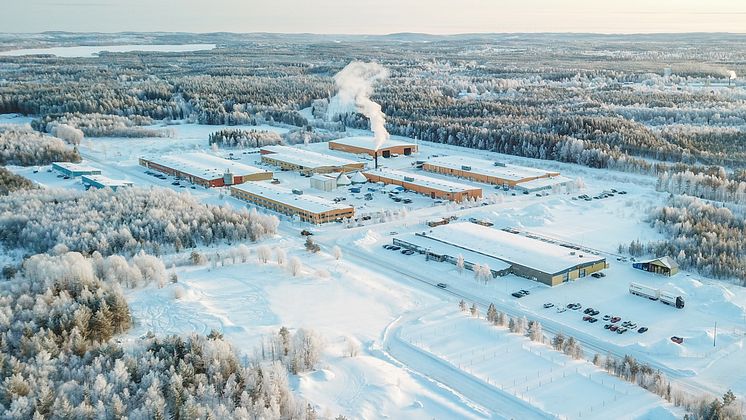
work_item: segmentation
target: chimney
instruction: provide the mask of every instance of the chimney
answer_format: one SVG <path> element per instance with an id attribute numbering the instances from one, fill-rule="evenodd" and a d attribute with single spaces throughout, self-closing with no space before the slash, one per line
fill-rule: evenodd
<path id="1" fill-rule="evenodd" d="M 375 167 L 375 169 L 378 169 L 378 154 L 377 149 L 374 153 Z"/>

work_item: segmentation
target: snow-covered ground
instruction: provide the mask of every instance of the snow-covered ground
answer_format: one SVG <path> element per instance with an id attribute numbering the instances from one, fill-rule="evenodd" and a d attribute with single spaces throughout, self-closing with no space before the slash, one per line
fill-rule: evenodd
<path id="1" fill-rule="evenodd" d="M 0 51 L 0 56 L 48 55 L 69 58 L 88 58 L 96 56 L 103 51 L 115 53 L 138 51 L 141 52 L 180 52 L 210 50 L 215 48 L 216 44 L 171 44 L 149 45 L 136 45 L 83 46 L 57 47 L 26 49 L 20 49 Z"/>
<path id="2" fill-rule="evenodd" d="M 644 220 L 651 206 L 661 205 L 667 196 L 655 191 L 655 178 L 421 142 L 421 151 L 414 156 L 379 160 L 384 166 L 415 172 L 414 162 L 434 154 L 458 154 L 559 171 L 572 179 L 582 178 L 583 190 L 539 196 L 507 193 L 485 184 L 458 180 L 484 188 L 485 205 L 456 205 L 405 192 L 413 202 L 404 206 L 375 191 L 371 201 L 342 189 L 326 192 L 311 190 L 308 179 L 293 172 L 274 172 L 283 185 L 328 198 L 342 197 L 355 206 L 357 214 L 385 214 L 349 227 L 340 223 L 313 227 L 282 217 L 281 234 L 266 244 L 282 247 L 303 260 L 304 273 L 296 278 L 276 263 L 250 262 L 222 267 L 177 267 L 179 283 L 160 289 L 150 288 L 132 291 L 129 295 L 137 325 L 131 334 L 208 332 L 217 328 L 242 350 L 250 353 L 263 338 L 283 326 L 316 329 L 327 344 L 322 369 L 299 377 L 293 386 L 322 409 L 358 418 L 386 417 L 443 418 L 518 417 L 606 417 L 670 418 L 673 414 L 656 396 L 606 376 L 587 363 L 569 361 L 562 355 L 453 312 L 460 298 L 483 305 L 493 301 L 499 310 L 541 321 L 547 332 L 559 332 L 576 337 L 587 346 L 586 353 L 630 354 L 660 369 L 687 390 L 721 393 L 730 388 L 740 396 L 746 395 L 746 350 L 743 346 L 746 329 L 746 289 L 686 272 L 667 278 L 632 269 L 630 262 L 617 260 L 617 246 L 638 239 L 643 242 L 661 238 Z M 484 284 L 476 282 L 471 272 L 459 273 L 452 264 L 429 262 L 419 255 L 407 256 L 381 248 L 396 234 L 426 230 L 425 221 L 446 216 L 489 219 L 499 228 L 506 227 L 578 244 L 607 258 L 611 265 L 603 279 L 587 278 L 553 288 L 511 275 Z M 229 197 L 225 189 L 183 188 L 145 174 L 137 164 L 138 156 L 200 150 L 211 152 L 206 140 L 209 134 L 226 127 L 185 124 L 162 127 L 175 130 L 173 138 L 89 138 L 79 147 L 85 163 L 102 169 L 105 176 L 129 180 L 140 186 L 158 185 L 192 194 L 207 203 L 243 207 L 247 204 Z M 548 301 L 560 307 L 574 301 L 622 318 L 650 328 L 644 335 L 630 330 L 622 336 L 603 329 L 605 322 L 585 323 L 580 312 L 542 308 Z M 676 292 L 686 299 L 686 307 L 680 310 L 628 294 L 630 281 Z M 9 168 L 45 186 L 83 189 L 79 180 L 64 180 L 42 168 Z M 312 255 L 305 252 L 299 230 L 310 228 L 323 253 Z M 237 157 L 246 164 L 259 165 L 259 154 L 241 150 L 218 150 L 217 155 Z M 629 193 L 600 200 L 572 200 L 579 194 L 593 195 L 612 188 Z M 348 158 L 349 154 L 328 150 L 324 143 L 298 147 Z M 361 344 L 358 357 L 345 357 L 350 340 Z M 337 262 L 328 254 L 333 244 L 342 247 L 344 257 Z M 28 123 L 25 117 L 0 116 L 0 123 Z M 532 293 L 519 300 L 509 294 L 523 288 Z M 669 341 L 674 334 L 685 338 L 683 346 Z M 256 128 L 283 132 L 284 128 L 264 126 Z M 433 287 L 438 281 L 449 284 L 446 290 Z M 538 385 L 537 375 L 553 382 Z M 717 321 L 716 347 L 712 345 Z"/>

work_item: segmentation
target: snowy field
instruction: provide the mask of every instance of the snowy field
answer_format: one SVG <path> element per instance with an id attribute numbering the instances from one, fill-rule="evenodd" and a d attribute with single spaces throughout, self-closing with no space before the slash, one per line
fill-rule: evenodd
<path id="1" fill-rule="evenodd" d="M 242 351 L 251 352 L 263 339 L 283 326 L 316 329 L 326 344 L 323 366 L 318 371 L 300 376 L 293 387 L 319 405 L 320 412 L 340 413 L 356 418 L 502 418 L 588 417 L 593 418 L 668 418 L 680 416 L 654 395 L 606 375 L 585 361 L 575 362 L 550 349 L 456 312 L 460 298 L 482 305 L 492 302 L 502 311 L 541 321 L 546 333 L 560 332 L 581 340 L 589 358 L 595 353 L 629 354 L 659 369 L 684 388 L 720 394 L 730 388 L 740 396 L 746 395 L 746 348 L 746 289 L 684 271 L 670 279 L 633 269 L 630 261 L 618 261 L 617 245 L 661 238 L 644 220 L 650 208 L 664 203 L 666 195 L 655 191 L 655 178 L 498 154 L 421 142 L 418 155 L 379 160 L 387 167 L 420 173 L 412 164 L 436 153 L 485 158 L 561 172 L 584 186 L 575 192 L 562 191 L 539 197 L 502 191 L 486 184 L 457 180 L 484 188 L 485 202 L 468 205 L 443 203 L 409 192 L 400 194 L 413 202 L 402 206 L 376 190 L 371 201 L 343 189 L 327 192 L 311 190 L 308 179 L 294 172 L 275 171 L 282 185 L 328 198 L 340 197 L 356 207 L 356 214 L 380 215 L 350 226 L 341 223 L 313 227 L 281 216 L 280 236 L 261 244 L 281 248 L 302 259 L 302 275 L 293 276 L 274 260 L 264 264 L 254 257 L 248 263 L 215 267 L 176 266 L 179 282 L 161 289 L 151 287 L 129 292 L 135 324 L 132 335 L 221 331 Z M 445 217 L 489 219 L 498 228 L 506 227 L 580 245 L 605 257 L 610 264 L 604 279 L 587 278 L 553 288 L 512 275 L 478 283 L 471 272 L 459 273 L 452 264 L 426 261 L 420 254 L 408 256 L 381 248 L 395 235 L 426 230 L 425 221 Z M 85 164 L 100 168 L 110 178 L 128 180 L 139 186 L 159 185 L 194 195 L 207 203 L 246 207 L 245 203 L 228 196 L 226 189 L 182 188 L 148 175 L 137 163 L 137 157 L 199 150 L 212 153 L 206 139 L 209 134 L 227 127 L 184 124 L 156 127 L 173 130 L 172 138 L 89 138 L 79 147 Z M 631 330 L 621 336 L 604 329 L 604 320 L 593 324 L 582 321 L 582 311 L 556 311 L 572 301 L 628 321 L 650 328 L 644 335 Z M 686 307 L 681 310 L 628 294 L 630 281 L 672 291 L 686 298 Z M 10 169 L 44 186 L 83 189 L 79 180 L 60 178 L 47 167 Z M 257 151 L 224 149 L 215 153 L 253 165 L 261 165 Z M 311 228 L 323 252 L 308 255 L 298 231 Z M 594 195 L 611 188 L 628 191 L 626 195 L 591 201 L 571 199 L 580 194 Z M 353 155 L 328 150 L 325 143 L 297 146 L 350 159 Z M 0 123 L 27 124 L 27 117 L 0 116 Z M 329 253 L 334 244 L 342 248 L 343 258 L 337 262 Z M 518 300 L 509 294 L 520 289 L 530 290 L 530 295 Z M 281 126 L 235 127 L 286 132 Z M 350 342 L 361 348 L 357 357 L 347 357 Z M 669 341 L 674 334 L 685 339 L 682 346 Z M 449 284 L 446 290 L 433 287 L 438 281 Z M 543 303 L 553 303 L 556 308 L 544 309 Z M 431 177 L 453 178 L 427 173 Z"/>
<path id="2" fill-rule="evenodd" d="M 56 47 L 44 48 L 20 49 L 0 51 L 0 56 L 50 55 L 67 58 L 88 58 L 95 57 L 102 52 L 109 52 L 116 53 L 137 51 L 138 52 L 181 52 L 211 50 L 215 48 L 216 44 L 163 44 L 161 45 L 121 45 L 87 46 Z"/>

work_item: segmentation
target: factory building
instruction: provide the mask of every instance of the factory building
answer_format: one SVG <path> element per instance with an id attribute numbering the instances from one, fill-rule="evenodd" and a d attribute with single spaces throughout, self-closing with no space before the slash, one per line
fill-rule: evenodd
<path id="1" fill-rule="evenodd" d="M 239 184 L 249 181 L 272 180 L 272 172 L 234 161 L 221 158 L 206 153 L 194 152 L 150 158 L 140 157 L 139 164 L 149 169 L 182 178 L 192 183 L 201 185 L 205 187 L 218 187 Z"/>
<path id="2" fill-rule="evenodd" d="M 414 143 L 388 139 L 384 142 L 382 146 L 376 149 L 376 143 L 374 137 L 346 137 L 340 139 L 329 141 L 328 144 L 329 149 L 341 151 L 356 154 L 366 154 L 373 157 L 377 154 L 382 157 L 387 158 L 397 155 L 401 155 L 408 156 L 418 151 L 418 146 Z"/>
<path id="3" fill-rule="evenodd" d="M 555 188 L 566 188 L 573 184 L 573 179 L 560 175 L 558 176 L 554 176 L 536 179 L 529 181 L 521 182 L 516 184 L 515 189 L 519 191 L 525 191 L 531 193 L 535 192 L 551 190 Z"/>
<path id="4" fill-rule="evenodd" d="M 82 184 L 88 189 L 93 188 L 97 189 L 104 188 L 109 188 L 115 191 L 119 188 L 128 187 L 133 186 L 133 183 L 128 181 L 122 180 L 116 180 L 100 175 L 82 175 L 81 178 Z"/>
<path id="5" fill-rule="evenodd" d="M 306 174 L 313 174 L 337 172 L 349 172 L 358 171 L 364 169 L 365 163 L 323 154 L 295 147 L 277 145 L 264 147 L 260 150 L 262 162 L 285 170 L 296 171 Z"/>
<path id="6" fill-rule="evenodd" d="M 597 255 L 585 253 L 553 243 L 468 222 L 462 222 L 443 225 L 417 235 L 416 240 L 405 236 L 395 237 L 395 244 L 421 252 L 431 252 L 438 255 L 442 260 L 451 261 L 461 255 L 472 264 L 488 264 L 495 274 L 504 274 L 508 272 L 552 286 L 582 278 L 607 267 L 605 258 Z"/>
<path id="7" fill-rule="evenodd" d="M 323 191 L 331 191 L 339 187 L 343 187 L 351 185 L 351 181 L 349 177 L 343 173 L 326 173 L 324 174 L 318 174 L 314 175 L 309 179 L 311 188 Z"/>
<path id="8" fill-rule="evenodd" d="M 423 163 L 422 170 L 449 175 L 500 186 L 514 188 L 519 184 L 543 178 L 558 177 L 560 172 L 547 171 L 486 160 L 462 156 L 438 156 L 430 159 Z"/>
<path id="9" fill-rule="evenodd" d="M 79 164 L 67 162 L 53 162 L 52 165 L 52 169 L 58 172 L 63 175 L 71 177 L 76 177 L 84 175 L 100 175 L 102 170 L 87 166 Z"/>
<path id="10" fill-rule="evenodd" d="M 301 221 L 318 224 L 343 220 L 354 216 L 354 209 L 351 205 L 340 204 L 314 195 L 306 194 L 298 190 L 291 190 L 268 183 L 248 183 L 231 187 L 231 196 L 279 213 L 299 217 Z"/>
<path id="11" fill-rule="evenodd" d="M 405 189 L 419 193 L 430 197 L 434 199 L 443 199 L 459 202 L 469 198 L 482 198 L 482 189 L 474 186 L 440 179 L 408 172 L 386 168 L 379 168 L 377 169 L 364 172 L 363 175 L 371 182 L 382 182 L 386 184 L 400 186 Z"/>

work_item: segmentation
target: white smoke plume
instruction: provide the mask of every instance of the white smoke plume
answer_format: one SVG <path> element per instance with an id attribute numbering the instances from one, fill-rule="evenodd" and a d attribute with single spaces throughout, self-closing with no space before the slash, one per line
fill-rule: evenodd
<path id="1" fill-rule="evenodd" d="M 729 75 L 729 79 L 734 80 L 737 78 L 735 71 L 730 70 L 728 71 Z"/>
<path id="2" fill-rule="evenodd" d="M 390 136 L 385 127 L 385 115 L 382 111 L 380 105 L 370 99 L 374 83 L 387 78 L 390 74 L 386 68 L 376 63 L 368 63 L 353 60 L 333 77 L 339 90 L 331 102 L 337 101 L 341 106 L 349 106 L 354 105 L 356 111 L 366 116 L 370 121 L 370 125 L 375 137 L 375 150 L 378 150 Z"/>

